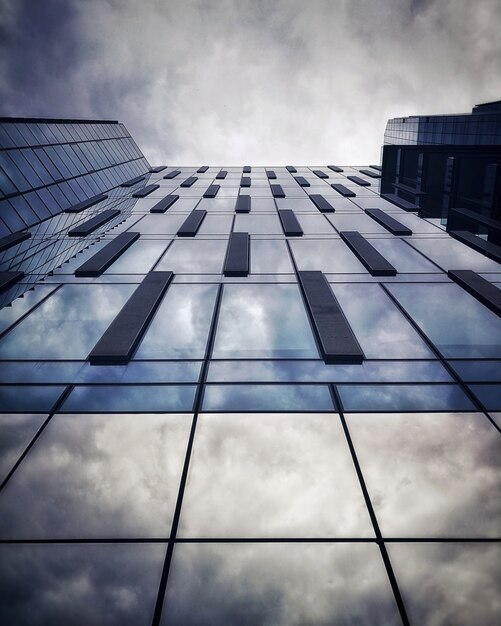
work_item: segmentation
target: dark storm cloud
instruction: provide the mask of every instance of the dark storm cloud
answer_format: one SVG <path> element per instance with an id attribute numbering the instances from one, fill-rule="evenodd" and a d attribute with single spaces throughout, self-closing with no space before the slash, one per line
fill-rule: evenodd
<path id="1" fill-rule="evenodd" d="M 152 162 L 252 164 L 299 162 L 313 164 L 331 161 L 367 163 L 378 160 L 386 118 L 400 115 L 467 111 L 477 102 L 500 98 L 501 81 L 499 75 L 501 6 L 497 0 L 347 0 L 315 0 L 307 3 L 296 0 L 220 0 L 213 2 L 199 0 L 31 0 L 0 0 L 3 25 L 1 34 L 0 93 L 4 114 L 108 118 L 124 121 Z"/>

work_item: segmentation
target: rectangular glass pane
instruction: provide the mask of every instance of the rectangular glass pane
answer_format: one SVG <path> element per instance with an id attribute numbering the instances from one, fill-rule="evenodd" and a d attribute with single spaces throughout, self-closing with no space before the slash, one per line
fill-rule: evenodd
<path id="1" fill-rule="evenodd" d="M 297 266 L 299 270 L 317 270 L 327 273 L 362 273 L 367 274 L 366 270 L 342 240 L 321 240 L 303 239 L 291 241 L 290 243 Z"/>
<path id="2" fill-rule="evenodd" d="M 286 243 L 281 240 L 259 240 L 251 237 L 250 257 L 251 261 L 251 273 L 293 273 L 293 268 L 290 259 Z"/>
<path id="3" fill-rule="evenodd" d="M 156 269 L 164 271 L 172 271 L 177 274 L 181 273 L 195 274 L 214 273 L 221 274 L 223 263 L 225 257 L 227 244 L 227 240 L 199 240 L 175 240 L 158 265 Z"/>
<path id="4" fill-rule="evenodd" d="M 224 289 L 213 354 L 213 358 L 318 358 L 318 353 L 311 329 L 297 285 L 267 285 L 227 284 Z"/>

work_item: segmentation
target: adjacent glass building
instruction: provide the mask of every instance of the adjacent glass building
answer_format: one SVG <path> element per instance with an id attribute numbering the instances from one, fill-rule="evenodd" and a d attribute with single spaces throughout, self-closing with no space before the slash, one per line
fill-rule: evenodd
<path id="1" fill-rule="evenodd" d="M 4 119 L 0 126 L 2 145 L 0 367 L 0 623 L 4 624 L 183 624 L 492 625 L 499 619 L 501 412 L 500 376 L 501 338 L 500 265 L 495 259 L 451 237 L 438 219 L 421 217 L 380 196 L 380 167 L 323 165 L 275 167 L 150 166 L 121 123 Z"/>
<path id="2" fill-rule="evenodd" d="M 455 238 L 489 251 L 497 258 L 501 253 L 501 101 L 476 105 L 470 114 L 421 116 L 395 118 L 388 121 L 384 137 L 382 179 L 381 189 L 383 197 L 406 209 L 417 211 L 419 216 L 438 219 Z"/>

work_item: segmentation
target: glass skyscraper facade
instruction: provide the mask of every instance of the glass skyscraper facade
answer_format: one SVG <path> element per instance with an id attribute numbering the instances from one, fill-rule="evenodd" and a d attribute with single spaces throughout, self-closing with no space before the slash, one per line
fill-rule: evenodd
<path id="1" fill-rule="evenodd" d="M 419 216 L 438 219 L 455 238 L 487 253 L 496 260 L 501 260 L 501 101 L 475 105 L 470 114 L 415 116 L 389 119 L 384 136 L 381 191 L 383 197 L 403 208 L 416 211 Z"/>
<path id="2" fill-rule="evenodd" d="M 491 257 L 451 237 L 438 219 L 422 217 L 381 196 L 381 167 L 330 165 L 272 167 L 150 166 L 122 124 L 34 120 L 2 120 L 2 150 L 0 364 L 0 616 L 1 624 L 183 624 L 492 625 L 499 619 L 500 531 L 500 452 L 501 266 Z"/>

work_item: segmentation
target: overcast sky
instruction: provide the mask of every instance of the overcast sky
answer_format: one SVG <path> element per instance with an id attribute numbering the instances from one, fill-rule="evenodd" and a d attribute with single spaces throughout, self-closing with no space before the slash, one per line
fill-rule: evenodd
<path id="1" fill-rule="evenodd" d="M 233 165 L 248 164 L 365 164 L 378 162 L 386 119 L 396 116 L 469 111 L 475 103 L 501 98 L 501 0 L 15 0 L 0 0 L 0 115 L 116 119 L 124 122 L 151 163 Z"/>

